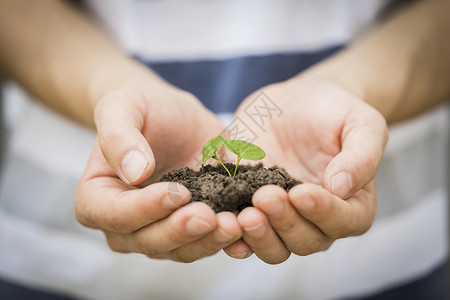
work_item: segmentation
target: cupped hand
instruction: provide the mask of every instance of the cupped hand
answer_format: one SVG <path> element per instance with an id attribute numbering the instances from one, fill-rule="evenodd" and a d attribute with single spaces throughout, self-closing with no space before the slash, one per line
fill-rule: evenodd
<path id="1" fill-rule="evenodd" d="M 238 220 L 243 232 L 243 238 L 224 249 L 231 256 L 235 256 L 239 253 L 253 251 L 259 258 L 268 263 L 280 263 L 287 259 L 291 254 L 306 255 L 325 250 L 337 239 L 362 234 L 370 228 L 376 213 L 376 201 L 374 177 L 382 156 L 388 137 L 386 121 L 380 113 L 341 86 L 325 81 L 321 82 L 295 77 L 288 81 L 270 85 L 251 95 L 242 104 L 236 114 L 251 130 L 252 136 L 247 137 L 266 151 L 266 157 L 262 162 L 267 166 L 276 165 L 285 168 L 290 175 L 304 182 L 291 189 L 288 193 L 278 186 L 266 186 L 259 189 L 252 198 L 254 207 L 247 208 L 239 214 Z M 264 102 L 258 101 L 261 91 L 267 96 Z"/>
<path id="2" fill-rule="evenodd" d="M 133 88 L 115 90 L 106 94 L 98 103 L 95 110 L 95 120 L 98 137 L 75 197 L 75 214 L 80 223 L 88 227 L 104 230 L 110 249 L 120 252 L 133 252 L 142 253 L 153 258 L 165 258 L 183 262 L 190 262 L 216 252 L 240 238 L 242 233 L 235 215 L 225 212 L 216 215 L 211 208 L 202 203 L 192 203 L 186 206 L 190 199 L 189 191 L 183 186 L 173 183 L 156 183 L 162 174 L 174 168 L 189 166 L 195 168 L 199 166 L 202 145 L 210 138 L 221 133 L 223 129 L 216 117 L 204 107 L 200 103 L 193 95 L 175 88 Z"/>

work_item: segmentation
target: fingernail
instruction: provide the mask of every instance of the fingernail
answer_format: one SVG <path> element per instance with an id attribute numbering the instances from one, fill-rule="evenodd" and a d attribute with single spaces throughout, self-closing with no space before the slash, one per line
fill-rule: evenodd
<path id="1" fill-rule="evenodd" d="M 276 216 L 281 215 L 284 209 L 284 206 L 283 201 L 277 198 L 268 198 L 261 201 L 260 204 L 265 212 L 271 216 Z"/>
<path id="2" fill-rule="evenodd" d="M 240 259 L 244 259 L 250 257 L 253 253 L 249 251 L 248 252 L 244 252 L 240 254 L 233 255 L 233 258 Z"/>
<path id="3" fill-rule="evenodd" d="M 174 209 L 179 207 L 187 202 L 188 196 L 189 195 L 184 194 L 179 191 L 179 188 L 178 183 L 174 182 L 169 182 L 168 185 L 168 191 L 166 196 L 163 200 L 163 204 L 165 208 L 170 209 Z"/>
<path id="4" fill-rule="evenodd" d="M 132 183 L 139 179 L 142 175 L 149 164 L 148 160 L 145 157 L 139 150 L 133 150 L 126 154 L 126 155 L 122 161 L 121 165 L 122 171 L 128 183 Z"/>
<path id="5" fill-rule="evenodd" d="M 195 235 L 199 235 L 204 234 L 212 230 L 213 229 L 211 225 L 207 222 L 197 217 L 192 217 L 191 219 L 187 221 L 186 225 L 186 229 L 188 233 L 195 236 Z"/>
<path id="6" fill-rule="evenodd" d="M 341 172 L 337 174 L 332 178 L 331 187 L 331 192 L 335 195 L 343 199 L 345 199 L 350 192 L 352 187 L 352 181 L 351 177 L 348 173 L 344 172 Z"/>
<path id="7" fill-rule="evenodd" d="M 250 237 L 255 238 L 260 238 L 264 235 L 265 231 L 265 227 L 263 223 L 261 223 L 257 225 L 252 227 L 244 228 L 245 231 Z"/>
<path id="8" fill-rule="evenodd" d="M 163 199 L 163 204 L 164 208 L 171 210 L 175 209 L 180 207 L 188 202 L 188 196 L 184 194 L 171 192 L 168 192 L 167 196 Z"/>

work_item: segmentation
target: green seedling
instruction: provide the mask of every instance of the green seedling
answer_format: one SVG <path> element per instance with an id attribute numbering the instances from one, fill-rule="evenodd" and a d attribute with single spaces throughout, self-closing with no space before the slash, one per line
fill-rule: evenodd
<path id="1" fill-rule="evenodd" d="M 244 159 L 256 161 L 265 158 L 265 152 L 261 148 L 254 144 L 245 141 L 239 140 L 228 140 L 225 144 L 226 148 L 237 155 L 237 161 L 233 176 L 233 178 L 236 174 L 238 166 L 242 158 Z"/>
<path id="2" fill-rule="evenodd" d="M 236 175 L 237 169 L 241 159 L 254 160 L 259 160 L 265 157 L 265 152 L 259 147 L 251 143 L 245 141 L 239 140 L 228 140 L 224 137 L 218 136 L 209 140 L 203 147 L 202 153 L 203 155 L 203 165 L 210 158 L 216 159 L 226 170 L 230 177 L 234 177 Z M 237 161 L 233 176 L 217 156 L 217 150 L 224 145 L 230 151 L 237 155 Z"/>
<path id="3" fill-rule="evenodd" d="M 202 151 L 203 161 L 203 165 L 204 165 L 206 161 L 210 158 L 216 159 L 225 169 L 231 178 L 231 174 L 229 171 L 218 157 L 216 153 L 219 148 L 224 145 L 227 141 L 226 137 L 220 136 L 216 136 L 204 144 Z"/>

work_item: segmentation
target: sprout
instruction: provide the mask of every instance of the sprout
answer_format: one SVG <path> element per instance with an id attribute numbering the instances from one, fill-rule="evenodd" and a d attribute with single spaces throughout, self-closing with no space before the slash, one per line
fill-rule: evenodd
<path id="1" fill-rule="evenodd" d="M 224 137 L 218 136 L 209 140 L 203 147 L 202 153 L 203 155 L 203 165 L 210 158 L 216 159 L 226 170 L 230 177 L 234 177 L 236 175 L 237 169 L 241 159 L 254 160 L 259 160 L 265 157 L 265 152 L 259 147 L 251 143 L 245 141 L 239 140 L 228 140 Z M 235 169 L 233 174 L 233 176 L 217 156 L 216 152 L 223 144 L 230 151 L 237 155 L 237 161 Z"/>
<path id="2" fill-rule="evenodd" d="M 229 140 L 225 142 L 225 147 L 230 151 L 234 153 L 238 156 L 236 165 L 233 176 L 234 177 L 237 171 L 238 166 L 241 159 L 244 158 L 244 159 L 257 161 L 265 157 L 265 152 L 261 148 L 254 144 L 245 141 L 239 140 Z"/>
<path id="3" fill-rule="evenodd" d="M 225 169 L 231 178 L 231 174 L 229 171 L 218 157 L 216 153 L 219 148 L 227 142 L 226 138 L 222 136 L 216 136 L 205 143 L 202 150 L 203 160 L 203 165 L 204 165 L 206 161 L 210 158 L 216 159 Z"/>

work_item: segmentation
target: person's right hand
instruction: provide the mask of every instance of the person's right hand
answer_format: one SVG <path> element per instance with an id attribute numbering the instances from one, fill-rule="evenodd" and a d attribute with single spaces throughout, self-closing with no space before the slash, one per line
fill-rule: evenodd
<path id="1" fill-rule="evenodd" d="M 202 105 L 193 95 L 175 88 L 131 88 L 109 91 L 98 103 L 95 110 L 95 120 L 98 137 L 75 197 L 75 214 L 79 222 L 88 227 L 104 230 L 110 249 L 119 252 L 133 252 L 142 253 L 153 258 L 165 258 L 177 261 L 188 262 L 213 254 L 240 238 L 242 234 L 235 215 L 229 212 L 215 214 L 211 208 L 201 202 L 184 205 L 190 201 L 189 191 L 183 185 L 172 183 L 153 183 L 144 187 L 136 187 L 146 182 L 157 182 L 162 174 L 172 169 L 185 166 L 198 167 L 202 146 L 208 139 L 221 133 L 223 128 L 217 118 Z"/>
<path id="2" fill-rule="evenodd" d="M 287 81 L 271 84 L 249 96 L 237 110 L 237 115 L 243 123 L 256 125 L 252 128 L 256 142 L 267 154 L 262 161 L 267 167 L 276 166 L 282 167 L 293 177 L 304 181 L 287 192 L 278 186 L 268 185 L 257 190 L 252 198 L 253 207 L 246 207 L 237 217 L 243 231 L 243 239 L 224 249 L 230 256 L 234 257 L 234 251 L 242 252 L 247 244 L 249 253 L 253 252 L 262 260 L 268 263 L 277 264 L 286 260 L 292 253 L 303 256 L 327 250 L 335 240 L 365 233 L 371 226 L 375 217 L 377 205 L 374 179 L 388 139 L 388 131 L 385 119 L 380 113 L 345 87 L 327 78 L 311 76 L 306 72 Z M 255 96 L 260 94 L 262 90 L 273 98 L 255 102 Z M 255 120 L 256 116 L 264 117 L 264 127 L 257 127 Z M 283 112 L 278 117 L 265 108 Z M 257 114 L 253 107 L 261 108 Z"/>

